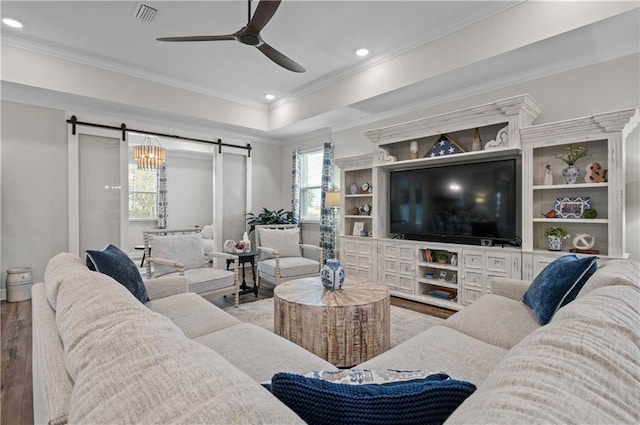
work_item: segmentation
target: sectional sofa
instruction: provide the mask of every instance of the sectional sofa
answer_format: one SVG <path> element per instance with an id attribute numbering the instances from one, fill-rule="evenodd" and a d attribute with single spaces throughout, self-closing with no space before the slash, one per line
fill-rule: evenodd
<path id="1" fill-rule="evenodd" d="M 33 286 L 33 358 L 34 416 L 36 424 L 189 423 L 304 423 L 300 417 L 260 384 L 279 372 L 302 373 L 321 370 L 335 370 L 334 366 L 297 346 L 257 326 L 241 322 L 199 296 L 188 292 L 185 281 L 179 278 L 145 282 L 150 301 L 143 305 L 111 277 L 87 269 L 82 258 L 63 252 L 49 261 L 43 282 Z M 527 282 L 498 279 L 492 284 L 492 292 L 457 314 L 356 368 L 440 371 L 476 385 L 477 389 L 446 421 L 451 424 L 583 423 L 604 424 L 640 424 L 640 265 L 631 261 L 611 261 L 598 269 L 583 287 L 576 300 L 561 308 L 547 325 L 540 326 L 533 312 L 521 302 Z"/>

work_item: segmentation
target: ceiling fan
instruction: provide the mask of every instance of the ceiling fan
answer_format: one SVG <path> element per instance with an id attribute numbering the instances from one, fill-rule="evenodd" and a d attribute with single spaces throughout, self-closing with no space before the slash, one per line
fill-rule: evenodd
<path id="1" fill-rule="evenodd" d="M 248 24 L 233 34 L 204 36 L 189 36 L 167 37 L 157 38 L 158 41 L 179 42 L 213 41 L 228 40 L 235 40 L 247 45 L 254 46 L 270 59 L 274 62 L 283 67 L 294 72 L 306 72 L 305 68 L 296 62 L 275 49 L 263 41 L 260 32 L 274 15 L 280 4 L 281 0 L 261 0 L 256 8 L 255 13 L 251 17 L 251 0 L 248 0 Z"/>

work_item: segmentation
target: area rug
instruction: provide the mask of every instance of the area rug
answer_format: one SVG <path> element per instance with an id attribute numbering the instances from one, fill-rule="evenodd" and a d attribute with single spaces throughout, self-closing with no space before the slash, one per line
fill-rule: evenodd
<path id="1" fill-rule="evenodd" d="M 391 308 L 391 321 L 390 325 L 391 335 L 391 347 L 395 346 L 406 340 L 431 327 L 441 323 L 443 319 L 427 315 L 392 305 Z M 240 304 L 237 308 L 230 306 L 224 308 L 225 311 L 242 321 L 252 323 L 273 332 L 273 298 L 269 298 L 253 302 Z"/>

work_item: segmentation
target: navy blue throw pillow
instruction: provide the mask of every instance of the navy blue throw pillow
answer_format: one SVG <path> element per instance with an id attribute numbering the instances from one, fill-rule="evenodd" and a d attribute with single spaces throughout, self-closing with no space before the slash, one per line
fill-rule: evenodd
<path id="1" fill-rule="evenodd" d="M 421 379 L 383 384 L 352 385 L 332 382 L 290 373 L 277 373 L 272 377 L 270 391 L 310 425 L 331 424 L 370 425 L 395 424 L 442 424 L 450 415 L 477 388 L 472 383 L 450 379 L 446 374 L 436 375 Z"/>
<path id="2" fill-rule="evenodd" d="M 523 302 L 534 311 L 541 325 L 547 325 L 558 309 L 574 300 L 581 289 L 589 278 L 597 269 L 597 257 L 578 258 L 575 254 L 561 256 L 545 267 L 532 282 L 523 298 Z"/>
<path id="3" fill-rule="evenodd" d="M 111 277 L 127 288 L 137 299 L 143 303 L 149 301 L 148 294 L 141 276 L 134 262 L 126 254 L 113 244 L 109 244 L 103 251 L 93 250 L 86 250 L 86 264 L 90 269 L 107 275 Z"/>

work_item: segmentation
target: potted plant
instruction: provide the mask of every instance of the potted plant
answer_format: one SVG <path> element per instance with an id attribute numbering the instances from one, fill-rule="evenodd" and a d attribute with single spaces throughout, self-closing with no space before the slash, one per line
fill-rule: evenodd
<path id="1" fill-rule="evenodd" d="M 555 156 L 563 161 L 568 165 L 562 172 L 563 175 L 567 184 L 574 184 L 576 181 L 580 173 L 579 169 L 575 165 L 576 161 L 579 159 L 590 156 L 587 150 L 582 146 L 574 146 L 573 144 L 569 144 L 567 148 L 566 148 L 568 152 Z"/>
<path id="2" fill-rule="evenodd" d="M 254 231 L 256 225 L 288 224 L 297 224 L 297 221 L 294 216 L 293 211 L 284 211 L 284 209 L 274 210 L 269 210 L 263 207 L 262 212 L 256 215 L 252 213 L 248 213 L 247 222 L 250 226 L 250 232 Z"/>
<path id="3" fill-rule="evenodd" d="M 437 262 L 442 264 L 446 264 L 448 261 L 448 257 L 446 254 L 442 253 L 438 253 L 436 257 Z"/>
<path id="4" fill-rule="evenodd" d="M 559 227 L 552 226 L 544 230 L 543 235 L 547 237 L 548 241 L 548 250 L 553 251 L 562 251 L 562 241 L 570 236 L 565 230 Z"/>

